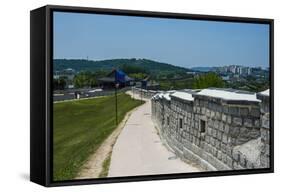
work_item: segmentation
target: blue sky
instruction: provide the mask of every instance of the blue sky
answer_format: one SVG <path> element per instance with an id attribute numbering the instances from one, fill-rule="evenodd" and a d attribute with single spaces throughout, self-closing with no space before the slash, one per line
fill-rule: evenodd
<path id="1" fill-rule="evenodd" d="M 54 58 L 78 59 L 101 60 L 119 58 L 145 58 L 168 63 L 189 68 L 193 67 L 234 65 L 269 67 L 269 25 L 263 24 L 235 23 L 225 22 L 203 21 L 171 19 L 136 17 L 102 15 L 94 14 L 76 13 L 54 12 Z"/>

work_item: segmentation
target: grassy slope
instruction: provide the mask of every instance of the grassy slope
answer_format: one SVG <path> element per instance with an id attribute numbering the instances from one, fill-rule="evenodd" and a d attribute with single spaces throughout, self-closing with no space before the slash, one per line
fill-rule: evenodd
<path id="1" fill-rule="evenodd" d="M 115 100 L 114 96 L 105 97 L 85 100 L 56 103 L 54 105 L 54 139 L 53 143 L 54 149 L 53 177 L 55 181 L 62 180 L 69 180 L 74 178 L 77 174 L 80 168 L 87 159 L 89 155 L 96 151 L 101 144 L 112 132 L 116 128 L 115 119 Z M 141 104 L 141 101 L 131 99 L 129 96 L 123 93 L 123 94 L 118 95 L 118 116 L 119 122 L 123 119 L 126 113 L 137 106 Z"/>

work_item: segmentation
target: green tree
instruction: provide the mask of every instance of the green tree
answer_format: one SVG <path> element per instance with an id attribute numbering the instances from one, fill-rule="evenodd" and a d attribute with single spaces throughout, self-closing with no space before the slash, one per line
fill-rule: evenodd
<path id="1" fill-rule="evenodd" d="M 75 87 L 77 88 L 90 87 L 94 87 L 98 86 L 98 78 L 106 76 L 106 72 L 102 71 L 93 72 L 87 71 L 83 71 L 85 72 L 81 72 L 76 75 L 75 76 L 73 82 Z"/>
<path id="2" fill-rule="evenodd" d="M 147 77 L 147 74 L 141 73 L 133 73 L 129 75 L 130 77 L 135 79 L 136 80 L 141 80 Z"/>
<path id="3" fill-rule="evenodd" d="M 205 74 L 195 77 L 193 81 L 193 88 L 196 89 L 201 89 L 211 87 L 216 87 L 221 88 L 225 86 L 225 84 L 221 77 L 214 73 L 209 73 Z"/>
<path id="4" fill-rule="evenodd" d="M 128 74 L 132 74 L 141 73 L 146 74 L 147 72 L 144 68 L 137 66 L 126 64 L 122 64 L 124 65 L 121 65 L 120 69 L 126 73 Z"/>
<path id="5" fill-rule="evenodd" d="M 54 79 L 53 82 L 53 86 L 55 90 L 63 90 L 65 88 L 66 84 L 66 82 L 67 78 L 63 76 L 61 77 L 57 78 L 59 79 Z"/>

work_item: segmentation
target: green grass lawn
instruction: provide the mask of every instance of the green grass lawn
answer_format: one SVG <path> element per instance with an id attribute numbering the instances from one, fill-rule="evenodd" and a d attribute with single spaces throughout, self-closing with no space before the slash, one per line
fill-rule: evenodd
<path id="1" fill-rule="evenodd" d="M 53 177 L 54 181 L 69 180 L 73 179 L 77 174 L 83 164 L 91 154 L 95 152 L 102 143 L 112 132 L 116 128 L 115 115 L 115 96 L 108 96 L 97 98 L 84 100 L 54 103 L 54 108 L 53 117 L 54 121 L 53 136 Z M 123 93 L 118 95 L 118 116 L 119 122 L 123 119 L 126 113 L 132 109 L 142 104 L 141 101 L 132 99 L 127 95 Z"/>

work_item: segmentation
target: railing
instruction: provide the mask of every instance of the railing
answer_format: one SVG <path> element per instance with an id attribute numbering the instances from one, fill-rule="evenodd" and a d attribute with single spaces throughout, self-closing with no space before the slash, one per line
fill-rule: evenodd
<path id="1" fill-rule="evenodd" d="M 112 90 L 105 90 L 94 92 L 89 92 L 89 90 L 80 91 L 79 97 L 80 99 L 87 98 L 91 98 L 104 96 L 108 96 L 116 94 L 114 89 Z M 59 101 L 72 100 L 76 99 L 75 95 L 74 90 L 72 91 L 64 91 L 57 95 L 53 95 L 53 100 L 54 102 Z M 126 87 L 124 88 L 116 90 L 119 92 L 117 93 L 123 92 L 127 92 L 125 91 L 131 90 L 131 87 Z"/>

